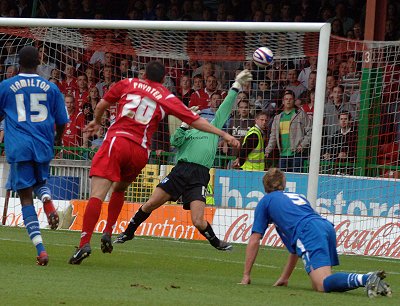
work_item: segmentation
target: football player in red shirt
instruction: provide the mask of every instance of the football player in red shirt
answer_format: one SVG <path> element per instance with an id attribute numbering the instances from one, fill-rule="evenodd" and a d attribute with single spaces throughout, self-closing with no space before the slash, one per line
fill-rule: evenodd
<path id="1" fill-rule="evenodd" d="M 241 143 L 232 136 L 216 128 L 188 108 L 166 88 L 162 85 L 165 75 L 165 67 L 159 61 L 151 61 L 146 66 L 145 80 L 130 78 L 119 81 L 107 92 L 95 109 L 95 119 L 87 125 L 85 130 L 90 137 L 99 129 L 103 113 L 112 104 L 118 103 L 118 113 L 115 123 L 109 129 L 102 145 L 94 157 L 90 174 L 92 178 L 91 185 L 91 195 L 84 214 L 80 244 L 69 261 L 70 264 L 79 264 L 91 254 L 90 241 L 96 224 L 100 215 L 102 203 L 109 189 L 113 190 L 108 208 L 107 223 L 101 239 L 101 248 L 104 253 L 111 253 L 113 248 L 111 240 L 112 227 L 115 223 L 122 208 L 124 200 L 124 192 L 145 166 L 148 160 L 152 135 L 156 130 L 160 121 L 167 115 L 171 114 L 197 129 L 219 135 L 232 146 L 239 147 Z"/>

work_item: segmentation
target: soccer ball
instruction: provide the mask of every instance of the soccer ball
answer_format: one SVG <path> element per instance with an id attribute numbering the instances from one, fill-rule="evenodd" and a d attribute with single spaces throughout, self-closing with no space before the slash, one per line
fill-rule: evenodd
<path id="1" fill-rule="evenodd" d="M 264 68 L 271 64 L 273 60 L 273 53 L 269 48 L 265 47 L 261 47 L 254 51 L 253 56 L 253 62 L 258 66 L 262 68 Z"/>

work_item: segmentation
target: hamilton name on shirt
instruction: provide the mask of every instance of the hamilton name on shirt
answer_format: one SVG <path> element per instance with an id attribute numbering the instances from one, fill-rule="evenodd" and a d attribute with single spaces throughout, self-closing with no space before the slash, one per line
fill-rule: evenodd
<path id="1" fill-rule="evenodd" d="M 27 87 L 38 87 L 42 89 L 42 90 L 46 92 L 50 89 L 50 85 L 44 81 L 43 80 L 31 78 L 32 79 L 27 78 L 29 79 L 21 79 L 17 80 L 13 83 L 10 86 L 10 88 L 14 93 L 18 91 L 19 89 Z"/>

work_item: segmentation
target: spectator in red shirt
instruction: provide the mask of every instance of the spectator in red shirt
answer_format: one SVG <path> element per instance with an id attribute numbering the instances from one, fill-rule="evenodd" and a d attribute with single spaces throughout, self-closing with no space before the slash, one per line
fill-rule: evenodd
<path id="1" fill-rule="evenodd" d="M 307 114 L 310 120 L 314 119 L 313 118 L 314 107 L 315 97 L 315 89 L 313 89 L 307 92 L 307 100 L 301 105 L 301 109 Z"/>
<path id="2" fill-rule="evenodd" d="M 113 82 L 112 77 L 112 68 L 108 66 L 105 66 L 103 70 L 103 79 L 102 81 L 97 83 L 96 86 L 99 92 L 100 97 L 103 97 L 105 93 L 109 90 L 111 83 Z"/>
<path id="3" fill-rule="evenodd" d="M 59 69 L 55 68 L 51 70 L 51 75 L 49 79 L 49 81 L 52 77 L 54 79 L 54 83 L 60 88 L 61 84 L 61 73 Z"/>
<path id="4" fill-rule="evenodd" d="M 84 105 L 87 101 L 89 97 L 88 85 L 87 78 L 86 74 L 82 74 L 78 76 L 77 81 L 77 89 L 74 93 L 75 99 L 76 106 L 75 104 L 75 109 L 82 111 L 83 103 Z"/>
<path id="5" fill-rule="evenodd" d="M 205 88 L 198 90 L 191 95 L 190 101 L 189 105 L 192 107 L 193 106 L 198 106 L 200 110 L 202 110 L 208 108 L 209 106 L 211 95 L 216 92 L 220 93 L 223 97 L 221 98 L 225 98 L 222 92 L 218 90 L 217 89 L 217 85 L 218 83 L 216 77 L 212 75 L 209 75 L 206 80 L 206 84 Z"/>
<path id="6" fill-rule="evenodd" d="M 193 76 L 193 82 L 192 89 L 195 91 L 199 90 L 204 88 L 204 82 L 202 77 L 199 73 L 198 75 Z"/>
<path id="7" fill-rule="evenodd" d="M 180 80 L 180 82 L 179 91 L 177 96 L 181 99 L 186 106 L 190 105 L 189 104 L 190 98 L 194 91 L 191 87 L 191 81 L 189 76 L 187 75 L 183 75 Z"/>
<path id="8" fill-rule="evenodd" d="M 100 98 L 98 90 L 96 87 L 93 87 L 89 89 L 89 93 L 88 100 L 87 102 L 91 104 L 92 109 L 95 110 L 96 107 L 100 100 Z"/>
<path id="9" fill-rule="evenodd" d="M 75 105 L 74 96 L 68 94 L 64 97 L 67 110 L 70 120 L 66 125 L 62 139 L 63 147 L 81 147 L 83 142 L 82 141 L 82 137 L 83 129 L 85 125 L 85 120 L 82 112 L 75 109 Z"/>
<path id="10" fill-rule="evenodd" d="M 65 76 L 63 80 L 61 81 L 60 90 L 64 95 L 68 95 L 66 94 L 72 95 L 77 88 L 77 83 L 76 78 L 74 74 L 75 70 L 73 66 L 68 64 L 66 64 L 64 72 Z"/>
<path id="11" fill-rule="evenodd" d="M 87 77 L 88 81 L 88 88 L 90 88 L 95 87 L 97 82 L 96 83 L 95 73 L 94 69 L 92 67 L 88 67 L 87 69 L 86 67 L 85 73 Z"/>

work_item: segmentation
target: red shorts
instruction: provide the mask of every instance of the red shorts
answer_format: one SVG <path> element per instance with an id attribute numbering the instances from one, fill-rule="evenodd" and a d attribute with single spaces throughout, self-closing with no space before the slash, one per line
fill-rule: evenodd
<path id="1" fill-rule="evenodd" d="M 90 176 L 96 176 L 104 178 L 114 182 L 118 182 L 122 181 L 126 182 L 130 182 L 134 181 L 144 167 L 145 167 L 148 160 L 148 150 L 140 146 L 140 145 L 125 137 L 113 137 L 110 139 L 106 138 L 98 151 L 93 158 L 90 172 Z"/>

